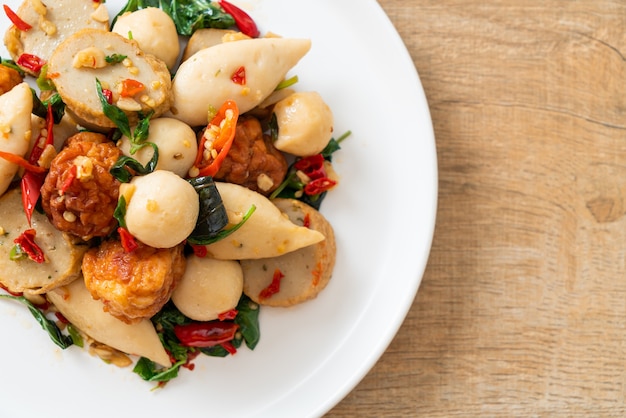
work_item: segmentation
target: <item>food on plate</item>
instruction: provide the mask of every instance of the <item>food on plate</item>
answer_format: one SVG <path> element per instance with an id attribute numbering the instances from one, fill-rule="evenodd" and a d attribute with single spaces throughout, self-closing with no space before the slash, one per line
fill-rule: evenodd
<path id="1" fill-rule="evenodd" d="M 0 96 L 0 152 L 8 153 L 22 157 L 25 155 L 29 147 L 31 132 L 31 123 L 32 95 L 28 84 L 21 83 L 8 92 Z M 18 170 L 19 166 L 13 161 L 6 159 L 0 158 L 0 196 L 6 191 Z"/>
<path id="2" fill-rule="evenodd" d="M 98 79 L 110 96 L 110 102 L 126 113 L 131 124 L 137 123 L 140 112 L 149 113 L 155 118 L 167 111 L 171 103 L 171 80 L 170 73 L 164 62 L 141 50 L 136 43 L 116 33 L 93 29 L 83 29 L 70 36 L 55 49 L 48 64 L 48 75 L 68 108 L 80 123 L 89 128 L 103 130 L 117 127 L 106 115 L 103 110 L 94 79 Z"/>
<path id="3" fill-rule="evenodd" d="M 159 153 L 158 160 L 155 170 L 165 170 L 173 172 L 181 177 L 185 177 L 196 159 L 197 150 L 196 135 L 192 128 L 186 124 L 174 118 L 161 117 L 150 121 L 149 134 L 145 141 L 156 144 Z M 117 144 L 124 155 L 134 158 L 144 166 L 152 159 L 155 150 L 150 146 L 143 147 L 131 154 L 131 149 L 133 148 L 131 139 L 124 135 Z"/>
<path id="4" fill-rule="evenodd" d="M 235 135 L 232 145 L 222 164 L 220 170 L 213 176 L 217 180 L 241 185 L 251 190 L 267 195 L 276 190 L 286 175 L 288 166 L 285 156 L 279 151 L 275 147 L 271 137 L 264 133 L 261 123 L 256 117 L 242 117 L 237 124 Z"/>
<path id="5" fill-rule="evenodd" d="M 147 175 L 134 177 L 127 188 L 123 192 L 127 202 L 125 220 L 129 232 L 143 243 L 158 248 L 171 248 L 181 243 L 189 236 L 196 226 L 199 212 L 199 201 L 198 196 L 192 185 L 174 173 L 164 170 L 157 170 Z"/>
<path id="6" fill-rule="evenodd" d="M 244 293 L 254 301 L 262 305 L 286 307 L 295 305 L 314 298 L 324 289 L 330 280 L 336 259 L 336 246 L 333 228 L 321 213 L 303 202 L 293 199 L 275 199 L 273 203 L 295 223 L 320 232 L 324 235 L 325 239 L 318 243 L 274 258 L 240 260 L 244 278 Z"/>
<path id="7" fill-rule="evenodd" d="M 241 297 L 243 288 L 243 275 L 240 262 L 232 260 L 219 260 L 206 257 L 200 257 L 193 254 L 188 256 L 186 270 L 181 280 L 172 294 L 172 300 L 175 306 L 190 319 L 198 321 L 211 321 L 219 318 L 220 314 L 235 309 Z"/>
<path id="8" fill-rule="evenodd" d="M 12 188 L 0 198 L 0 267 L 0 284 L 5 288 L 14 293 L 25 292 L 40 294 L 54 288 L 70 282 L 79 277 L 82 257 L 87 249 L 86 245 L 78 243 L 69 236 L 58 230 L 49 222 L 46 216 L 37 212 L 33 213 L 30 225 L 24 215 L 22 205 L 22 195 L 19 189 Z M 38 260 L 30 260 L 28 251 Z M 17 245 L 16 240 L 21 244 Z M 28 245 L 33 243 L 37 245 Z"/>
<path id="9" fill-rule="evenodd" d="M 259 38 L 218 44 L 212 47 L 200 50 L 180 65 L 172 82 L 173 95 L 172 116 L 183 121 L 192 126 L 197 126 L 206 123 L 208 110 L 212 107 L 216 109 L 227 100 L 233 100 L 237 103 L 240 113 L 244 113 L 252 109 L 268 97 L 291 68 L 295 66 L 311 47 L 311 41 L 307 39 L 269 38 Z"/>
<path id="10" fill-rule="evenodd" d="M 153 7 L 150 7 L 129 13 L 126 13 L 118 17 L 111 31 L 117 33 L 126 38 L 131 39 L 138 43 L 142 51 L 148 54 L 151 54 L 162 60 L 170 70 L 173 69 L 179 56 L 180 48 L 177 31 L 174 23 L 170 17 L 161 9 Z"/>
<path id="11" fill-rule="evenodd" d="M 242 345 L 254 350 L 260 339 L 259 306 L 291 306 L 314 298 L 328 284 L 335 261 L 334 230 L 318 210 L 327 193 L 339 183 L 332 167 L 332 156 L 343 138 L 331 139 L 334 121 L 329 107 L 315 91 L 297 92 L 298 76 L 286 76 L 311 48 L 311 40 L 261 35 L 250 15 L 224 0 L 212 3 L 128 2 L 113 20 L 113 31 L 108 31 L 108 12 L 101 2 L 89 2 L 92 12 L 88 17 L 103 24 L 98 29 L 65 22 L 76 2 L 69 0 L 47 6 L 40 0 L 26 1 L 17 12 L 4 8 L 12 24 L 5 37 L 9 49 L 32 42 L 48 29 L 45 55 L 16 58 L 43 65 L 25 76 L 0 65 L 0 123 L 0 297 L 25 303 L 55 344 L 64 349 L 85 339 L 91 352 L 119 366 L 134 364 L 133 371 L 145 380 L 164 385 L 201 354 L 220 357 L 235 354 Z M 179 58 L 178 40 L 190 36 L 185 59 Z M 39 30 L 28 29 L 36 16 Z M 76 16 L 87 19 L 80 8 Z"/>
<path id="12" fill-rule="evenodd" d="M 229 223 L 237 225 L 252 204 L 257 208 L 254 214 L 236 231 L 224 239 L 205 247 L 210 257 L 219 259 L 234 260 L 265 258 L 277 256 L 317 243 L 325 239 L 324 234 L 303 226 L 298 226 L 284 216 L 278 208 L 267 198 L 261 194 L 236 184 L 217 182 L 217 187 L 225 208 L 228 215 Z"/>
<path id="13" fill-rule="evenodd" d="M 138 242 L 138 247 L 131 252 L 126 250 L 119 240 L 109 239 L 85 253 L 82 263 L 82 270 L 86 286 L 94 299 L 103 301 L 105 311 L 126 323 L 135 323 L 151 317 L 158 312 L 169 299 L 173 290 L 185 271 L 185 262 L 182 244 L 169 248 L 155 248 Z"/>
<path id="14" fill-rule="evenodd" d="M 334 123 L 332 111 L 318 92 L 308 91 L 306 92 L 297 92 L 281 100 L 275 104 L 274 109 L 278 126 L 278 136 L 274 144 L 277 149 L 298 156 L 310 156 L 320 153 L 326 146 L 332 137 Z"/>
<path id="15" fill-rule="evenodd" d="M 81 0 L 47 1 L 45 3 L 41 0 L 25 0 L 16 11 L 5 6 L 5 11 L 12 23 L 5 34 L 4 42 L 13 60 L 27 73 L 37 76 L 42 68 L 49 60 L 52 53 L 63 40 L 72 35 L 77 31 L 84 28 L 100 29 L 105 31 L 109 29 L 109 14 L 104 2 L 92 2 Z"/>
<path id="16" fill-rule="evenodd" d="M 118 223 L 113 216 L 118 200 L 120 182 L 110 174 L 110 170 L 121 154 L 118 148 L 102 134 L 90 132 L 81 132 L 67 139 L 67 145 L 52 161 L 41 191 L 41 200 L 43 209 L 57 229 L 75 235 L 86 241 L 94 237 L 105 237 L 116 229 Z"/>
<path id="17" fill-rule="evenodd" d="M 47 293 L 48 298 L 68 321 L 90 337 L 99 342 L 126 353 L 145 357 L 165 367 L 172 366 L 169 357 L 160 341 L 152 323 L 147 319 L 131 324 L 121 321 L 104 311 L 102 301 L 93 299 L 85 285 L 84 281 L 79 279 L 72 282 L 66 286 L 59 287 Z"/>
<path id="18" fill-rule="evenodd" d="M 199 51 L 206 48 L 220 44 L 220 43 L 245 39 L 249 39 L 248 36 L 240 32 L 228 29 L 208 28 L 203 28 L 195 31 L 189 39 L 184 49 L 181 61 L 185 61 L 194 54 Z"/>

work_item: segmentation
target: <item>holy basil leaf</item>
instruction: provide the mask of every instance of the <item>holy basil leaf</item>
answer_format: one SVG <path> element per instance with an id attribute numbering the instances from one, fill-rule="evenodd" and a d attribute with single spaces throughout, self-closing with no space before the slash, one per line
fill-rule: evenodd
<path id="1" fill-rule="evenodd" d="M 200 209 L 195 228 L 191 234 L 192 239 L 198 239 L 211 238 L 217 235 L 228 223 L 228 218 L 227 213 L 218 190 L 212 177 L 207 176 L 188 179 L 188 181 L 194 188 L 199 198 Z"/>
<path id="2" fill-rule="evenodd" d="M 234 322 L 240 326 L 240 330 L 247 347 L 252 350 L 256 347 L 260 339 L 259 311 L 260 313 L 259 305 L 243 294 L 237 306 L 238 315 L 235 318 Z"/>
<path id="3" fill-rule="evenodd" d="M 54 343 L 64 350 L 73 344 L 73 339 L 69 336 L 63 334 L 57 325 L 52 321 L 46 317 L 44 313 L 23 296 L 17 296 L 0 294 L 0 298 L 11 299 L 20 302 L 26 306 L 37 321 L 48 334 Z"/>
<path id="4" fill-rule="evenodd" d="M 245 214 L 240 222 L 230 228 L 226 228 L 213 235 L 209 236 L 194 236 L 190 235 L 187 240 L 190 244 L 199 245 L 209 245 L 224 239 L 236 231 L 242 226 L 243 226 L 256 210 L 256 205 L 252 205 Z"/>
<path id="5" fill-rule="evenodd" d="M 47 115 L 47 106 L 51 104 L 54 123 L 59 124 L 64 115 L 65 111 L 65 104 L 58 93 L 53 94 L 49 99 L 45 101 L 41 101 L 37 95 L 37 92 L 31 88 L 31 91 L 33 99 L 33 108 L 32 113 L 37 116 L 46 119 Z"/>
<path id="6" fill-rule="evenodd" d="M 123 183 L 129 182 L 134 174 L 143 175 L 148 174 L 154 171 L 158 162 L 159 154 L 158 148 L 155 143 L 146 142 L 141 145 L 144 146 L 151 146 L 153 149 L 153 155 L 149 162 L 144 167 L 140 162 L 133 158 L 128 156 L 120 156 L 114 165 L 110 168 L 109 172 L 119 181 Z M 133 172 L 129 171 L 130 168 Z"/>
<path id="7" fill-rule="evenodd" d="M 97 94 L 99 99 L 104 113 L 106 117 L 112 121 L 123 134 L 129 138 L 131 138 L 130 124 L 127 116 L 122 110 L 115 106 L 109 103 L 106 97 L 103 92 L 102 86 L 99 80 L 96 78 L 96 88 Z"/>
<path id="8" fill-rule="evenodd" d="M 114 218 L 118 221 L 119 226 L 123 228 L 126 228 L 125 220 L 126 212 L 126 203 L 127 203 L 125 198 L 122 194 L 118 199 L 118 203 L 115 209 L 113 214 Z"/>

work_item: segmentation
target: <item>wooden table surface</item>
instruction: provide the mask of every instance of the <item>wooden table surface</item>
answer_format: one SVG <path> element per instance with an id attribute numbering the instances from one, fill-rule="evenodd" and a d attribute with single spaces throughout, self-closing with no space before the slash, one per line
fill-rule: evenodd
<path id="1" fill-rule="evenodd" d="M 376 366 L 327 417 L 625 416 L 626 257 L 626 1 L 615 0 L 379 0 L 402 37 L 418 70 L 430 107 L 437 145 L 439 172 L 439 205 L 433 246 L 421 288 L 400 331 Z"/>

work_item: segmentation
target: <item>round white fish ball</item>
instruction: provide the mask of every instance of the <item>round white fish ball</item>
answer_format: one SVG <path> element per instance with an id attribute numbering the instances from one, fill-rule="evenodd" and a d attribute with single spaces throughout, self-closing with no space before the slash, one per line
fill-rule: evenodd
<path id="1" fill-rule="evenodd" d="M 213 259 L 206 257 L 202 258 L 192 255 L 187 258 L 186 271 L 171 297 L 176 307 L 189 318 L 199 321 L 208 321 L 217 319 L 219 314 L 226 312 L 236 307 L 243 292 L 243 274 L 241 266 L 238 261 Z"/>
<path id="2" fill-rule="evenodd" d="M 310 156 L 320 153 L 326 146 L 332 137 L 334 120 L 332 112 L 318 92 L 297 92 L 276 103 L 274 110 L 277 119 L 278 131 L 278 137 L 274 144 L 277 149 L 298 156 Z"/>
<path id="3" fill-rule="evenodd" d="M 162 117 L 150 121 L 149 131 L 149 135 L 146 141 L 155 143 L 159 151 L 159 157 L 156 168 L 158 170 L 166 170 L 174 172 L 181 177 L 185 177 L 195 160 L 197 153 L 197 147 L 196 136 L 191 127 L 178 119 Z M 122 136 L 117 145 L 125 156 L 130 156 L 138 161 L 143 165 L 147 164 L 153 156 L 153 148 L 150 146 L 145 146 L 131 156 L 130 149 L 131 145 L 130 141 L 126 136 Z"/>
<path id="4" fill-rule="evenodd" d="M 124 14 L 117 19 L 112 31 L 119 34 L 127 39 L 131 38 L 137 42 L 141 50 L 162 60 L 170 70 L 175 66 L 180 50 L 179 40 L 175 25 L 173 21 L 165 12 L 158 8 L 150 7 L 149 8 L 141 9 L 131 13 Z"/>
<path id="5" fill-rule="evenodd" d="M 147 245 L 157 248 L 171 248 L 185 240 L 194 229 L 196 224 L 199 212 L 199 197 L 192 185 L 174 173 L 164 170 L 158 170 L 146 175 L 134 177 L 130 184 L 132 194 L 127 204 L 125 220 L 129 232 L 135 237 Z"/>

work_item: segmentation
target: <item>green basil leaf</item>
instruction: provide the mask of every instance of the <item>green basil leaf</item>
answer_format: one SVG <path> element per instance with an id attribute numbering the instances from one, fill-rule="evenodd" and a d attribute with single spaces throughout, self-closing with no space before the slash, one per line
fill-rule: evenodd
<path id="1" fill-rule="evenodd" d="M 53 119 L 55 124 L 59 124 L 65 112 L 65 104 L 58 93 L 54 93 L 49 99 L 45 101 L 41 101 L 37 94 L 35 90 L 31 88 L 31 91 L 33 99 L 33 108 L 32 113 L 44 119 L 48 118 L 47 117 L 47 108 L 49 103 L 52 107 Z"/>
<path id="2" fill-rule="evenodd" d="M 230 228 L 222 229 L 219 233 L 203 236 L 190 236 L 186 239 L 190 244 L 199 245 L 208 245 L 219 241 L 227 237 L 236 231 L 242 226 L 243 226 L 256 210 L 256 206 L 252 205 L 248 210 L 240 222 Z"/>
<path id="3" fill-rule="evenodd" d="M 151 142 L 147 142 L 141 145 L 143 146 L 152 146 L 154 152 L 152 157 L 148 163 L 144 166 L 137 160 L 131 157 L 122 155 L 118 159 L 114 165 L 110 168 L 109 172 L 119 181 L 123 183 L 128 183 L 132 178 L 133 174 L 128 170 L 129 168 L 139 175 L 143 175 L 148 174 L 154 171 L 158 162 L 159 154 L 157 145 Z"/>
<path id="4" fill-rule="evenodd" d="M 100 82 L 96 77 L 96 86 L 97 94 L 101 104 L 103 111 L 106 117 L 112 121 L 123 134 L 129 138 L 131 138 L 131 134 L 129 121 L 127 115 L 120 109 L 116 106 L 109 104 L 105 96 L 104 96 L 102 87 Z"/>
<path id="5" fill-rule="evenodd" d="M 0 298 L 11 299 L 20 302 L 26 306 L 37 321 L 48 334 L 49 336 L 56 345 L 63 349 L 67 348 L 73 344 L 72 338 L 62 333 L 58 326 L 52 321 L 46 317 L 44 313 L 23 296 L 17 296 L 0 294 Z"/>
<path id="6" fill-rule="evenodd" d="M 256 347 L 260 339 L 260 329 L 259 320 L 260 306 L 245 295 L 242 296 L 236 308 L 238 313 L 234 320 L 239 326 L 247 347 L 252 350 Z"/>
<path id="7" fill-rule="evenodd" d="M 120 63 L 125 59 L 128 58 L 126 57 L 128 56 L 115 53 L 111 55 L 105 56 L 105 60 L 108 64 L 112 65 Z"/>
<path id="8" fill-rule="evenodd" d="M 126 211 L 126 207 L 127 203 L 125 198 L 122 194 L 118 200 L 118 202 L 113 214 L 114 218 L 118 221 L 119 226 L 123 228 L 126 228 L 125 219 Z"/>

